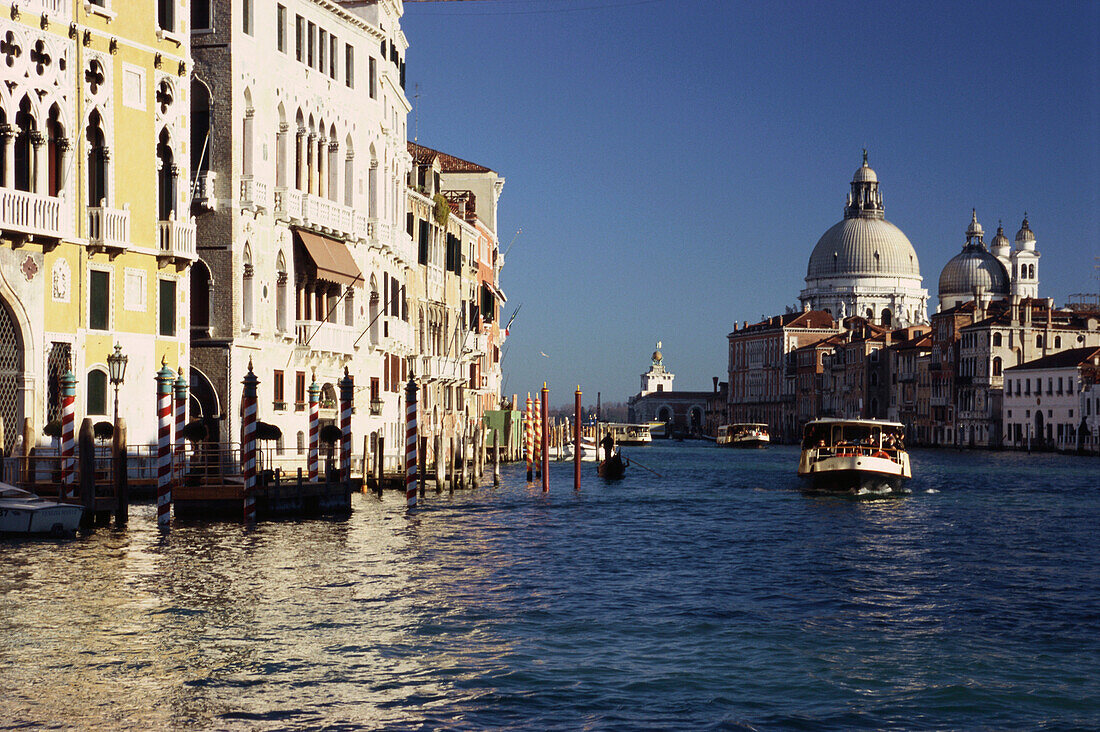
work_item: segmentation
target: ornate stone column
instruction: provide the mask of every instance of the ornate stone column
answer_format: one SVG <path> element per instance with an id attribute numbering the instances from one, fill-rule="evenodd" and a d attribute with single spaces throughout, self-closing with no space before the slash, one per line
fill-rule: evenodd
<path id="1" fill-rule="evenodd" d="M 327 186 L 327 139 L 319 136 L 317 146 L 317 195 L 323 198 L 326 196 Z"/>
<path id="2" fill-rule="evenodd" d="M 298 128 L 296 137 L 295 186 L 299 191 L 303 191 L 307 190 L 308 183 L 307 132 L 304 128 Z"/>
<path id="3" fill-rule="evenodd" d="M 14 188 L 14 142 L 17 132 L 15 126 L 11 124 L 0 125 L 0 148 L 2 148 L 2 152 L 4 164 L 3 173 L 3 179 L 0 184 L 4 188 Z"/>
<path id="4" fill-rule="evenodd" d="M 46 163 L 43 159 L 43 149 L 46 139 L 42 133 L 36 130 L 30 133 L 31 147 L 31 170 L 32 182 L 30 187 L 35 194 L 47 195 L 48 171 Z"/>

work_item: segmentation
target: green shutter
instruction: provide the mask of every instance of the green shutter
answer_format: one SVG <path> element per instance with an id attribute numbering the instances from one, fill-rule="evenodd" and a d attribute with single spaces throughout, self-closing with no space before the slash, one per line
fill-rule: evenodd
<path id="1" fill-rule="evenodd" d="M 163 336 L 175 336 L 176 306 L 176 285 L 175 281 L 160 279 L 159 284 L 159 334 Z"/>
<path id="2" fill-rule="evenodd" d="M 110 282 L 110 274 L 104 271 L 92 270 L 90 274 L 89 289 L 89 328 L 95 330 L 109 330 L 110 294 L 109 288 Z"/>

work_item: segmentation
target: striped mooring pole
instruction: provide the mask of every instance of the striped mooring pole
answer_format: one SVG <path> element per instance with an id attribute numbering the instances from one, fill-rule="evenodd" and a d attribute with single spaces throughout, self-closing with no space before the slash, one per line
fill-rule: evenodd
<path id="1" fill-rule="evenodd" d="M 352 460 L 351 456 L 352 446 L 352 413 L 354 394 L 354 379 L 350 376 L 348 368 L 344 368 L 344 376 L 340 381 L 341 433 L 340 475 L 342 481 L 350 481 Z"/>
<path id="2" fill-rule="evenodd" d="M 526 479 L 530 483 L 533 479 L 533 407 L 530 392 L 526 397 L 525 416 L 524 450 L 527 472 Z"/>
<path id="3" fill-rule="evenodd" d="M 543 492 L 548 492 L 549 488 L 549 484 L 548 465 L 549 465 L 548 446 L 549 431 L 548 426 L 548 388 L 545 381 L 541 391 L 541 436 L 542 442 L 540 446 L 540 457 L 542 469 L 542 488 Z"/>
<path id="4" fill-rule="evenodd" d="M 185 447 L 184 429 L 186 422 L 188 391 L 188 383 L 184 377 L 183 368 L 179 367 L 178 376 L 174 382 L 175 414 L 175 453 L 176 471 L 178 475 L 184 473 Z"/>
<path id="5" fill-rule="evenodd" d="M 241 448 L 242 470 L 244 481 L 244 521 L 249 524 L 256 523 L 256 499 L 257 471 L 256 448 L 257 387 L 259 380 L 253 372 L 253 365 L 250 357 L 248 371 L 243 380 L 242 407 L 242 427 Z"/>
<path id="6" fill-rule="evenodd" d="M 417 473 L 418 469 L 417 452 L 419 440 L 418 433 L 417 408 L 417 396 L 418 386 L 411 376 L 405 390 L 406 400 L 406 427 L 405 450 L 406 494 L 407 508 L 414 508 L 417 503 Z"/>
<path id="7" fill-rule="evenodd" d="M 535 437 L 531 444 L 531 462 L 535 463 L 535 472 L 541 476 L 542 472 L 542 460 L 540 459 L 541 453 L 538 449 L 542 447 L 542 406 L 539 400 L 539 393 L 535 391 L 535 401 L 532 402 L 535 407 L 531 413 L 531 424 L 535 426 Z"/>
<path id="8" fill-rule="evenodd" d="M 61 448 L 63 475 L 62 486 L 59 492 L 63 501 L 75 497 L 75 480 L 76 476 L 75 463 L 75 399 L 77 379 L 71 371 L 71 363 L 61 378 L 62 402 L 61 429 Z"/>
<path id="9" fill-rule="evenodd" d="M 308 480 L 315 483 L 319 477 L 319 396 L 321 388 L 316 380 L 316 374 L 314 370 L 313 380 L 308 390 L 309 396 L 309 426 L 308 471 Z"/>
<path id="10" fill-rule="evenodd" d="M 162 359 L 162 367 L 156 375 L 158 391 L 158 464 L 157 497 L 157 522 L 160 529 L 165 530 L 169 528 L 171 508 L 172 435 L 172 395 L 175 372 L 167 366 L 166 357 Z"/>

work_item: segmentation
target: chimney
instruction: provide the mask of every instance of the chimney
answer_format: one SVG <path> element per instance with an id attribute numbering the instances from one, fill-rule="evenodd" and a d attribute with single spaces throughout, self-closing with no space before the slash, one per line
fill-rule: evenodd
<path id="1" fill-rule="evenodd" d="M 718 393 L 719 389 L 718 390 L 719 377 L 715 376 L 713 378 L 712 376 L 713 384 L 713 389 L 714 393 Z"/>

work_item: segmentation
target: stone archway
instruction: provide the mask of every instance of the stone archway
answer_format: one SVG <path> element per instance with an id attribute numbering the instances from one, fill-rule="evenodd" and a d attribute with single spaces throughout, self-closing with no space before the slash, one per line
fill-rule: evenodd
<path id="1" fill-rule="evenodd" d="M 23 416 L 24 347 L 19 329 L 14 316 L 5 302 L 0 298 L 0 420 L 3 424 L 3 442 L 0 446 L 4 454 L 10 453 L 22 428 Z"/>

